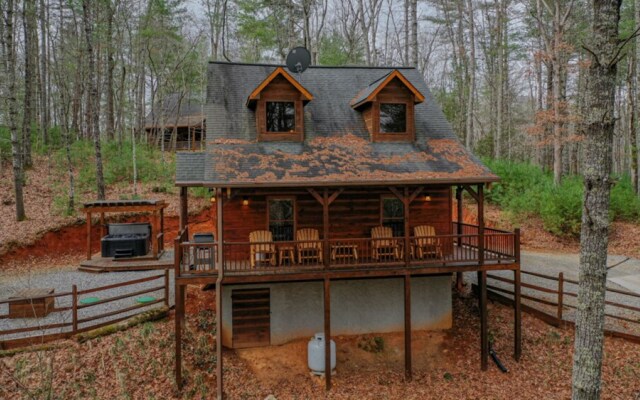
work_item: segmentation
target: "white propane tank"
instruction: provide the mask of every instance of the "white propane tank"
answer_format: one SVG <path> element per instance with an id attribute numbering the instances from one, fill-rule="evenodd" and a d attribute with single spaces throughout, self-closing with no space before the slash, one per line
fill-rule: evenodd
<path id="1" fill-rule="evenodd" d="M 313 338 L 311 338 L 308 344 L 308 365 L 314 375 L 323 375 L 325 371 L 325 338 L 324 333 L 316 333 Z M 336 366 L 336 343 L 331 339 L 330 349 L 331 367 L 332 372 Z"/>

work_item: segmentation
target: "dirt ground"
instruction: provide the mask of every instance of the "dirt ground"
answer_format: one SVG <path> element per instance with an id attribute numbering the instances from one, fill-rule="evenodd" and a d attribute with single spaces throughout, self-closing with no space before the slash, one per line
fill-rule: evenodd
<path id="1" fill-rule="evenodd" d="M 454 296 L 454 327 L 446 332 L 415 332 L 413 344 L 414 371 L 411 383 L 404 380 L 402 334 L 382 334 L 385 349 L 379 353 L 368 353 L 357 346 L 362 336 L 336 337 L 338 361 L 331 392 L 325 393 L 323 378 L 312 376 L 306 366 L 306 340 L 294 341 L 286 345 L 237 351 L 224 350 L 225 395 L 230 399 L 263 399 L 272 393 L 277 399 L 495 399 L 570 399 L 574 331 L 570 328 L 562 329 L 553 328 L 527 314 L 523 314 L 523 355 L 519 364 L 512 359 L 513 339 L 513 310 L 499 304 L 489 303 L 489 327 L 495 350 L 510 371 L 505 374 L 490 362 L 488 371 L 481 371 L 479 361 L 479 320 L 476 299 Z M 173 318 L 141 326 L 82 344 L 66 341 L 58 344 L 67 347 L 0 358 L 0 399 L 54 398 L 77 399 L 93 398 L 170 399 L 211 398 L 215 392 L 215 355 L 212 293 L 190 290 L 188 303 L 199 304 L 188 315 L 183 351 L 185 387 L 181 393 L 177 391 L 173 377 Z M 605 338 L 602 399 L 636 399 L 640 392 L 640 346 L 620 339 Z"/>

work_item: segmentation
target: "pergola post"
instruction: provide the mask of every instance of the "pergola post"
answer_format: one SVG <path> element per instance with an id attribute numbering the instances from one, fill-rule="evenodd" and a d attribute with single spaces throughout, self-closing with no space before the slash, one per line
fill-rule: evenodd
<path id="1" fill-rule="evenodd" d="M 87 236 L 87 260 L 91 260 L 92 256 L 91 243 L 91 212 L 87 212 L 86 215 Z"/>

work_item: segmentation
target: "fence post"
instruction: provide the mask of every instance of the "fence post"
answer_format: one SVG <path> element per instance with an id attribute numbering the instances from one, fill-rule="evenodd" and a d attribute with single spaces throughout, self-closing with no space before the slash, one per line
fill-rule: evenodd
<path id="1" fill-rule="evenodd" d="M 562 327 L 563 322 L 563 305 L 564 279 L 563 272 L 559 272 L 558 283 L 558 302 L 557 300 L 558 306 L 557 312 L 558 326 Z"/>
<path id="2" fill-rule="evenodd" d="M 78 327 L 78 312 L 77 307 L 78 303 L 77 298 L 77 286 L 73 284 L 72 289 L 72 314 L 73 334 L 77 333 Z"/>
<path id="3" fill-rule="evenodd" d="M 169 306 L 169 269 L 165 267 L 164 282 L 164 302 L 167 307 Z"/>

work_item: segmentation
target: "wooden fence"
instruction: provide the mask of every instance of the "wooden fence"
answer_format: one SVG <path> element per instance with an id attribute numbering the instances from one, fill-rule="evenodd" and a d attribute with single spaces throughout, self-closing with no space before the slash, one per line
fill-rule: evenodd
<path id="1" fill-rule="evenodd" d="M 95 329 L 122 321 L 140 313 L 129 314 L 122 316 L 121 314 L 127 313 L 160 303 L 169 306 L 169 271 L 167 268 L 164 273 L 143 278 L 82 290 L 78 290 L 77 285 L 72 285 L 71 291 L 50 294 L 45 296 L 33 297 L 30 301 L 46 298 L 70 298 L 71 306 L 55 307 L 50 313 L 71 312 L 71 317 L 69 321 L 4 330 L 0 330 L 0 339 L 5 335 L 28 334 L 37 331 L 35 335 L 5 340 L 0 340 L 0 349 L 6 349 L 44 343 L 73 336 L 79 333 Z M 100 314 L 96 314 L 82 318 L 78 318 L 78 311 L 120 300 L 135 297 L 154 292 L 163 290 L 163 297 L 147 302 L 136 304 Z M 79 298 L 86 295 L 143 283 L 162 280 L 162 284 L 128 293 L 105 298 L 86 304 L 81 304 Z M 17 299 L 0 300 L 0 304 L 9 304 Z M 106 321 L 98 321 L 115 316 L 119 317 Z M 46 332 L 54 329 L 63 331 L 53 333 Z M 8 315 L 0 315 L 0 319 L 8 318 Z"/>
<path id="2" fill-rule="evenodd" d="M 546 287 L 526 282 L 522 278 L 521 287 L 529 289 L 527 294 L 522 293 L 520 298 L 542 306 L 536 308 L 532 305 L 522 304 L 522 310 L 532 314 L 553 326 L 560 327 L 567 325 L 575 325 L 574 321 L 566 318 L 565 310 L 572 309 L 577 310 L 577 302 L 569 302 L 568 298 L 577 299 L 577 293 L 578 281 L 566 278 L 562 272 L 555 276 L 535 272 L 521 271 L 523 278 L 529 276 L 553 282 Z M 624 338 L 640 344 L 640 335 L 636 332 L 640 331 L 640 307 L 606 299 L 605 303 L 609 311 L 605 311 L 605 317 L 611 320 L 622 321 L 638 327 L 634 332 L 619 330 L 605 329 L 605 335 Z M 506 304 L 512 304 L 513 290 L 491 284 L 488 279 L 487 289 L 489 297 Z M 628 291 L 611 288 L 607 288 L 607 293 L 615 293 L 622 299 L 628 299 L 638 305 L 639 294 Z M 488 274 L 487 277 L 495 281 L 513 285 L 514 280 L 493 274 Z"/>

